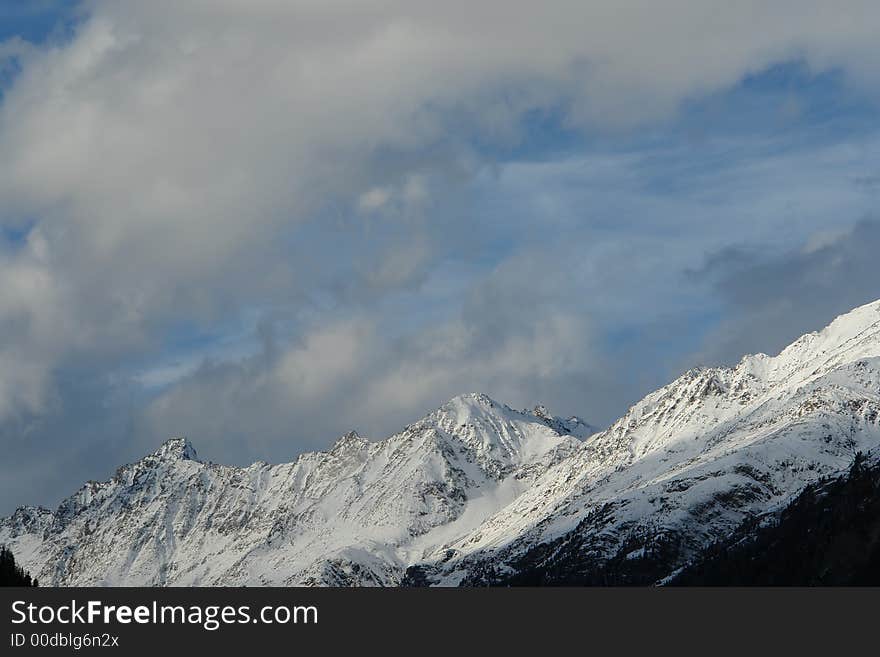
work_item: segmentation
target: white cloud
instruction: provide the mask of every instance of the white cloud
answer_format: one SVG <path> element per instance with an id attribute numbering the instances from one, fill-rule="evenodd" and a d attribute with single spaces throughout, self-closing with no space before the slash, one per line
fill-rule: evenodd
<path id="1" fill-rule="evenodd" d="M 359 199 L 363 209 L 378 210 L 399 197 L 404 203 L 423 202 L 430 163 L 378 171 L 377 153 L 417 153 L 444 140 L 459 143 L 462 158 L 472 152 L 463 136 L 471 132 L 490 139 L 515 139 L 516 125 L 527 109 L 567 106 L 571 122 L 613 126 L 665 117 L 684 99 L 729 85 L 745 74 L 786 57 L 802 56 L 819 68 L 842 66 L 864 80 L 873 73 L 864 62 L 876 61 L 879 12 L 875 3 L 729 2 L 479 2 L 321 1 L 127 2 L 91 0 L 89 16 L 72 40 L 39 50 L 15 47 L 22 68 L 0 109 L 0 196 L 3 224 L 34 216 L 54 256 L 43 275 L 65 297 L 55 309 L 33 306 L 33 313 L 71 312 L 63 322 L 84 333 L 57 332 L 53 351 L 61 358 L 74 349 L 114 350 L 146 339 L 165 319 L 190 313 L 209 318 L 246 298 L 266 297 L 304 274 L 271 248 L 278 238 L 336 199 Z M 379 273 L 390 286 L 410 278 Z"/>
<path id="2" fill-rule="evenodd" d="M 347 321 L 340 324 L 328 327 L 306 336 L 303 344 L 295 346 L 282 355 L 273 374 L 275 380 L 290 398 L 305 404 L 319 400 L 329 392 L 335 392 L 344 381 L 361 380 L 363 368 L 375 346 L 374 328 L 366 321 Z"/>
<path id="3" fill-rule="evenodd" d="M 479 220 L 449 201 L 491 163 L 480 150 L 485 144 L 516 145 L 531 110 L 560 112 L 569 128 L 618 131 L 671 116 L 684 101 L 731 86 L 744 76 L 786 59 L 802 58 L 816 71 L 840 68 L 855 86 L 876 92 L 880 8 L 874 1 L 685 2 L 556 0 L 547 2 L 355 0 L 87 0 L 89 16 L 70 40 L 36 48 L 17 41 L 0 45 L 0 58 L 17 60 L 19 69 L 0 106 L 0 227 L 34 226 L 26 241 L 0 255 L 0 421 L 52 409 L 57 374 L 74 365 L 102 372 L 159 351 L 177 323 L 217 326 L 247 310 L 282 308 L 310 337 L 270 365 L 251 359 L 205 366 L 157 401 L 153 415 L 214 431 L 231 433 L 204 408 L 253 406 L 249 421 L 276 438 L 296 413 L 319 413 L 354 395 L 352 409 L 376 417 L 392 395 L 407 400 L 406 410 L 460 390 L 462 380 L 492 387 L 515 402 L 529 393 L 526 378 L 563 380 L 592 361 L 578 312 L 522 323 L 500 336 L 478 305 L 439 319 L 431 329 L 406 313 L 388 323 L 389 294 L 416 291 L 444 248 L 465 264 L 480 261 Z M 166 383 L 188 370 L 158 364 L 152 381 Z M 498 310 L 521 307 L 524 315 L 535 309 L 514 299 Z M 300 402 L 283 405 L 293 388 Z M 552 209 L 555 199 L 545 195 L 543 208 Z"/>
<path id="4" fill-rule="evenodd" d="M 386 205 L 392 195 L 387 188 L 376 187 L 371 189 L 363 194 L 359 197 L 358 206 L 363 211 L 374 211 L 379 209 Z"/>

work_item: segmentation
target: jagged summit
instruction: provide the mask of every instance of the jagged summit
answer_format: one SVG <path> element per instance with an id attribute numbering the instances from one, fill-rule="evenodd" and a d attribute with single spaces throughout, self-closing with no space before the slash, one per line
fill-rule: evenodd
<path id="1" fill-rule="evenodd" d="M 355 448 L 361 448 L 365 447 L 369 444 L 357 431 L 353 430 L 344 434 L 335 442 L 330 451 L 333 452 Z"/>
<path id="2" fill-rule="evenodd" d="M 538 404 L 533 408 L 532 413 L 534 416 L 544 419 L 550 419 L 552 416 L 546 406 L 542 404 Z"/>
<path id="3" fill-rule="evenodd" d="M 560 446 L 571 447 L 568 432 L 553 427 L 547 422 L 530 414 L 517 411 L 481 393 L 468 393 L 453 398 L 412 425 L 410 429 L 417 431 L 434 431 L 472 452 L 481 466 L 497 474 L 505 472 L 510 468 L 532 461 Z"/>
<path id="4" fill-rule="evenodd" d="M 495 401 L 487 395 L 482 393 L 466 393 L 452 398 L 427 415 L 423 420 L 430 420 L 440 417 L 449 417 L 454 418 L 461 424 L 466 424 L 471 418 L 490 417 L 502 418 L 510 416 L 514 411 L 505 405 Z"/>
<path id="5" fill-rule="evenodd" d="M 187 437 L 173 437 L 162 444 L 152 455 L 158 459 L 167 460 L 185 460 L 198 461 L 197 452 Z"/>
<path id="6" fill-rule="evenodd" d="M 483 393 L 471 392 L 454 397 L 411 425 L 411 429 L 439 428 L 453 438 L 473 437 L 475 431 L 488 441 L 495 441 L 495 434 L 518 433 L 517 425 L 536 424 L 536 430 L 543 436 L 553 440 L 565 435 L 574 435 L 573 429 L 590 426 L 574 417 L 566 421 L 548 414 L 543 415 L 517 411 Z M 174 437 L 167 440 L 148 457 L 163 460 L 181 460 L 198 461 L 197 451 L 187 437 Z M 351 430 L 339 437 L 326 452 L 305 453 L 302 457 L 358 449 L 363 449 L 372 444 L 382 444 L 396 436 L 374 443 L 362 437 L 356 430 Z M 551 432 L 543 432 L 543 427 L 549 428 Z M 541 420 L 537 425 L 534 420 Z"/>
<path id="7" fill-rule="evenodd" d="M 583 439 L 596 432 L 596 428 L 575 416 L 564 418 L 553 415 L 544 404 L 538 404 L 531 410 L 519 411 L 495 400 L 483 393 L 472 392 L 454 397 L 424 418 L 422 422 L 432 422 L 440 419 L 443 425 L 464 426 L 474 423 L 487 422 L 534 423 L 536 419 L 558 435 L 569 435 L 579 439 Z"/>
<path id="8" fill-rule="evenodd" d="M 554 430 L 561 434 L 567 434 L 579 439 L 583 440 L 596 433 L 598 429 L 583 420 L 577 416 L 571 416 L 567 418 L 553 415 L 544 404 L 538 404 L 530 411 L 523 411 L 523 413 L 529 414 L 537 418 Z"/>
<path id="9" fill-rule="evenodd" d="M 507 410 L 511 410 L 507 406 L 496 401 L 484 393 L 475 392 L 471 392 L 455 396 L 440 406 L 437 410 L 441 412 L 461 411 L 468 408 L 470 413 L 499 413 Z"/>

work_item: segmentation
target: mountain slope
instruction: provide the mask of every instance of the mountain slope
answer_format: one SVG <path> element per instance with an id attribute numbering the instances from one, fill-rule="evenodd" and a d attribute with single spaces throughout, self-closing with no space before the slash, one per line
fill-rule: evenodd
<path id="1" fill-rule="evenodd" d="M 734 368 L 695 368 L 638 402 L 618 421 L 598 434 L 581 420 L 553 417 L 542 407 L 520 413 L 478 394 L 459 396 L 399 433 L 379 442 L 368 442 L 353 433 L 342 437 L 330 451 L 302 455 L 294 463 L 237 468 L 200 462 L 189 442 L 176 438 L 142 461 L 122 467 L 109 482 L 88 484 L 53 511 L 29 507 L 0 522 L 0 537 L 41 582 L 50 584 L 251 585 L 274 584 L 353 585 L 648 584 L 665 581 L 755 520 L 784 510 L 809 484 L 847 472 L 857 453 L 880 449 L 880 301 L 841 316 L 823 330 L 800 338 L 776 356 L 747 356 Z"/>
<path id="2" fill-rule="evenodd" d="M 734 531 L 747 518 L 785 505 L 809 483 L 848 468 L 856 453 L 880 446 L 880 301 L 840 317 L 823 331 L 804 336 L 776 356 L 747 356 L 734 368 L 704 368 L 690 371 L 636 404 L 610 428 L 586 441 L 578 452 L 540 477 L 532 488 L 473 531 L 416 566 L 410 573 L 410 581 L 446 584 L 565 583 L 648 583 L 665 577 L 707 547 Z"/>
<path id="3" fill-rule="evenodd" d="M 753 586 L 831 585 L 835 586 L 880 585 L 880 454 L 858 455 L 849 472 L 840 477 L 811 484 L 788 506 L 779 513 L 761 517 L 748 522 L 730 537 L 705 551 L 700 558 L 673 577 L 669 583 L 673 585 Z"/>
<path id="4" fill-rule="evenodd" d="M 466 395 L 454 399 L 415 424 L 385 440 L 371 444 L 353 433 L 344 436 L 327 452 L 303 454 L 293 463 L 272 466 L 261 462 L 243 469 L 199 462 L 192 446 L 185 439 L 173 439 L 139 462 L 120 468 L 109 482 L 90 482 L 53 511 L 25 507 L 0 523 L 0 541 L 8 542 L 43 582 L 55 585 L 377 584 L 396 585 L 406 565 L 445 537 L 444 531 L 464 532 L 520 493 L 549 466 L 569 456 L 580 442 L 551 428 L 543 418 L 513 411 L 481 395 Z"/>

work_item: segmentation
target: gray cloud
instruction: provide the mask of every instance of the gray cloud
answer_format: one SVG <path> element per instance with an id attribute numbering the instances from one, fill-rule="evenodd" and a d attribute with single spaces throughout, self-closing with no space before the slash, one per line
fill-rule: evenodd
<path id="1" fill-rule="evenodd" d="M 709 284 L 724 307 L 724 319 L 708 337 L 704 349 L 695 358 L 705 363 L 734 362 L 744 354 L 760 352 L 774 354 L 802 334 L 822 328 L 836 316 L 880 297 L 880 221 L 865 218 L 848 230 L 827 234 L 794 252 L 774 254 L 750 247 L 729 247 L 710 256 L 702 268 L 689 272 L 692 280 Z"/>
<path id="2" fill-rule="evenodd" d="M 843 67 L 857 77 L 875 52 L 878 13 L 870 2 L 830 8 L 824 3 L 735 3 L 614 4 L 554 3 L 379 3 L 194 2 L 87 2 L 90 14 L 69 42 L 18 53 L 21 70 L 0 109 L 0 195 L 4 225 L 14 225 L 23 217 L 38 217 L 29 255 L 4 259 L 4 275 L 36 290 L 4 309 L 10 321 L 39 323 L 42 329 L 28 339 L 6 338 L 0 413 L 40 412 L 51 393 L 52 373 L 72 355 L 96 357 L 151 348 L 161 328 L 182 318 L 214 323 L 241 304 L 270 303 L 315 290 L 309 271 L 278 246 L 299 239 L 299 226 L 338 207 L 406 211 L 407 181 L 459 167 L 475 155 L 466 138 L 514 140 L 521 118 L 531 109 L 564 106 L 571 125 L 620 125 L 666 117 L 686 98 L 730 85 L 744 74 L 783 58 L 801 56 L 817 68 Z M 384 254 L 379 265 L 367 253 L 351 274 L 379 292 L 420 281 L 433 244 L 424 241 L 422 249 Z M 440 145 L 441 158 L 414 166 L 411 155 Z M 343 290 L 347 284 L 344 270 L 328 285 Z M 431 235 L 437 231 L 415 225 L 406 231 Z"/>
<path id="3" fill-rule="evenodd" d="M 679 271 L 691 242 L 661 253 L 652 234 L 603 241 L 604 232 L 648 211 L 679 209 L 648 194 L 622 214 L 615 202 L 589 209 L 590 228 L 574 232 L 581 215 L 556 221 L 584 246 L 542 240 L 540 223 L 566 207 L 550 192 L 541 195 L 528 231 L 501 212 L 491 219 L 471 217 L 468 196 L 481 180 L 498 172 L 490 151 L 517 145 L 534 110 L 559 112 L 567 129 L 617 132 L 673 116 L 683 102 L 725 88 L 773 63 L 799 57 L 814 71 L 842 70 L 854 85 L 874 93 L 880 13 L 873 2 L 704 2 L 464 2 L 220 0 L 184 2 L 88 0 L 87 17 L 69 38 L 34 48 L 15 40 L 0 47 L 3 69 L 14 58 L 14 80 L 4 92 L 0 113 L 0 225 L 18 236 L 0 252 L 0 438 L 16 457 L 1 466 L 5 501 L 47 501 L 86 476 L 104 476 L 118 460 L 133 458 L 169 433 L 189 432 L 220 460 L 289 456 L 350 425 L 378 434 L 465 388 L 486 390 L 514 404 L 553 400 L 565 411 L 596 410 L 606 416 L 634 393 L 629 374 L 610 375 L 599 344 L 604 324 L 651 302 L 654 287 L 620 295 L 622 285 Z M 238 344 L 204 352 L 182 364 L 166 352 L 178 333 L 208 334 L 242 324 L 242 317 L 258 317 Z M 484 262 L 507 229 L 557 250 L 537 256 L 524 249 Z M 597 188 L 608 168 L 636 176 L 618 157 L 593 162 Z M 146 393 L 129 379 L 172 387 Z M 663 226 L 683 233 L 695 223 L 691 218 Z M 634 247 L 644 255 L 635 263 L 624 258 Z"/>

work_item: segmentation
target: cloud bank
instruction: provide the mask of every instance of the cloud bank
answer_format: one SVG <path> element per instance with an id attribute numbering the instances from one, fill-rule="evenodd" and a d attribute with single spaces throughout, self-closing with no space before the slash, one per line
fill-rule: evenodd
<path id="1" fill-rule="evenodd" d="M 517 405 L 542 401 L 602 422 L 667 371 L 625 371 L 650 350 L 672 367 L 694 355 L 644 337 L 654 329 L 683 328 L 706 304 L 680 286 L 684 269 L 698 269 L 706 255 L 742 241 L 733 213 L 754 213 L 749 229 L 783 264 L 753 264 L 781 274 L 801 262 L 787 253 L 834 225 L 846 235 L 873 198 L 865 163 L 876 163 L 874 141 L 803 145 L 787 156 L 758 158 L 757 148 L 741 157 L 718 141 L 704 154 L 731 160 L 727 168 L 693 166 L 690 150 L 655 144 L 633 153 L 603 147 L 547 161 L 517 154 L 541 147 L 534 126 L 544 120 L 586 144 L 681 129 L 680 117 L 707 98 L 718 97 L 779 63 L 798 61 L 812 78 L 834 72 L 842 88 L 871 104 L 877 91 L 880 11 L 872 2 L 544 2 L 245 1 L 82 2 L 76 26 L 38 45 L 11 38 L 0 47 L 5 83 L 0 112 L 0 433 L 15 460 L 3 467 L 1 494 L 17 503 L 62 493 L 76 476 L 101 476 L 116 461 L 134 457 L 171 433 L 189 433 L 206 454 L 219 460 L 289 457 L 354 426 L 378 437 L 454 394 L 478 388 Z M 742 309 L 738 286 L 756 273 L 709 265 L 722 304 L 757 320 L 776 322 L 780 317 Z M 706 346 L 709 356 L 727 355 L 745 341 L 742 319 L 730 319 L 728 347 Z M 816 195 L 811 207 L 782 223 L 796 189 Z M 832 169 L 863 183 L 835 180 L 821 194 L 810 183 Z M 788 175 L 806 150 L 820 158 L 795 177 Z M 55 452 L 74 465 L 63 473 L 41 462 Z M 640 317 L 633 335 L 610 335 L 634 317 Z M 823 204 L 845 207 L 839 218 L 822 214 Z M 761 190 L 752 206 L 739 196 Z"/>

